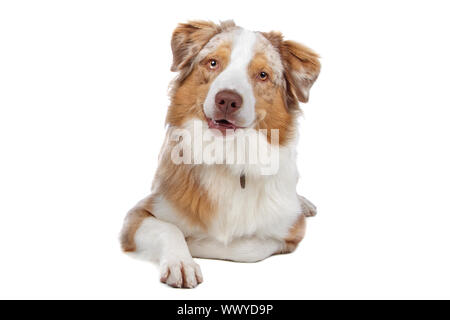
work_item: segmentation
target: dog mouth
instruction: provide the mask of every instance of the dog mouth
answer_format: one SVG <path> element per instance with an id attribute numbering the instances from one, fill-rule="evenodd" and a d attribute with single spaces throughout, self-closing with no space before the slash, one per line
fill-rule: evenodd
<path id="1" fill-rule="evenodd" d="M 208 119 L 208 125 L 210 129 L 217 129 L 223 133 L 221 134 L 226 134 L 228 130 L 229 131 L 233 131 L 233 132 L 237 129 L 242 128 L 226 119 Z"/>

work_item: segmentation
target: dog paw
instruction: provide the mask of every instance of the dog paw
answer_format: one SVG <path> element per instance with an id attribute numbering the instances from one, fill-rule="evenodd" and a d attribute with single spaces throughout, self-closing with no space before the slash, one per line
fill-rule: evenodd
<path id="1" fill-rule="evenodd" d="M 312 217 L 316 215 L 317 213 L 317 209 L 315 205 L 307 199 L 305 197 L 298 195 L 300 196 L 298 196 L 301 203 L 302 209 L 303 214 L 307 217 Z"/>
<path id="2" fill-rule="evenodd" d="M 160 269 L 161 273 L 160 281 L 172 287 L 177 288 L 195 288 L 199 284 L 203 282 L 203 277 L 199 265 L 192 260 L 194 259 L 170 259 L 168 260 L 163 260 L 160 265 Z"/>

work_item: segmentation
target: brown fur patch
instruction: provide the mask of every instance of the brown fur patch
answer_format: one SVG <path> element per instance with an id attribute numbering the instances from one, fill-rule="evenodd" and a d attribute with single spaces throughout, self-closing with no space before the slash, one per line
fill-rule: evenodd
<path id="1" fill-rule="evenodd" d="M 120 239 L 122 250 L 126 252 L 132 252 L 136 250 L 135 235 L 143 220 L 150 217 L 154 217 L 151 212 L 153 200 L 152 197 L 148 197 L 140 202 L 133 208 L 129 211 L 127 215 L 121 232 Z"/>
<path id="2" fill-rule="evenodd" d="M 171 69 L 173 71 L 178 71 L 182 69 L 192 62 L 195 57 L 209 40 L 215 35 L 221 32 L 221 26 L 209 21 L 190 21 L 187 23 L 180 23 L 174 31 L 172 35 L 171 45 L 173 54 L 173 63 Z"/>
<path id="3" fill-rule="evenodd" d="M 271 79 L 272 71 L 268 63 L 266 56 L 262 53 L 257 53 L 249 65 L 249 75 L 252 82 L 256 102 L 255 109 L 257 116 L 256 130 L 267 129 L 267 134 L 268 142 L 271 143 L 271 129 L 279 129 L 279 144 L 284 145 L 293 134 L 295 117 L 293 113 L 289 112 L 285 104 L 286 102 L 283 87 L 276 85 Z M 269 74 L 269 78 L 264 81 L 258 80 L 259 73 L 263 71 Z"/>
<path id="4" fill-rule="evenodd" d="M 301 214 L 294 225 L 292 227 L 288 236 L 285 240 L 285 245 L 286 247 L 283 253 L 289 253 L 294 251 L 302 240 L 304 238 L 306 230 L 306 220 L 305 215 Z"/>
<path id="5" fill-rule="evenodd" d="M 170 71 L 181 71 L 178 77 L 178 81 L 182 81 L 191 73 L 194 59 L 201 50 L 212 37 L 235 26 L 234 21 L 226 21 L 217 25 L 209 21 L 202 21 L 190 21 L 187 23 L 181 23 L 174 31 L 172 37 L 171 44 L 173 55 L 173 63 Z"/>
<path id="6" fill-rule="evenodd" d="M 211 200 L 206 189 L 200 184 L 199 177 L 199 169 L 196 165 L 180 164 L 178 165 L 173 163 L 170 158 L 170 151 L 172 147 L 167 148 L 168 152 L 164 154 L 161 162 L 156 174 L 155 180 L 158 184 L 158 188 L 157 193 L 162 195 L 182 214 L 194 225 L 206 229 L 211 219 L 214 215 L 216 211 L 216 206 L 215 202 Z"/>
<path id="7" fill-rule="evenodd" d="M 205 120 L 203 109 L 203 103 L 206 97 L 212 82 L 228 64 L 231 52 L 231 43 L 223 43 L 215 51 L 210 54 L 198 64 L 194 66 L 192 71 L 187 78 L 177 85 L 172 92 L 171 99 L 171 104 L 168 111 L 166 119 L 166 123 L 173 126 L 180 126 L 187 121 L 193 118 Z M 211 59 L 217 60 L 220 66 L 215 70 L 209 69 L 208 64 Z"/>

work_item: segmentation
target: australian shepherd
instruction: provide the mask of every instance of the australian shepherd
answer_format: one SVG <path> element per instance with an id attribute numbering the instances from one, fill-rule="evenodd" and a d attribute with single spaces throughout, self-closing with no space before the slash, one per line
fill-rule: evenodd
<path id="1" fill-rule="evenodd" d="M 248 262 L 259 261 L 275 254 L 293 252 L 305 235 L 305 217 L 316 215 L 315 205 L 296 193 L 298 174 L 296 163 L 297 119 L 300 113 L 299 102 L 307 102 L 310 90 L 320 71 L 318 55 L 310 49 L 294 41 L 284 40 L 280 32 L 255 32 L 238 27 L 231 20 L 217 24 L 204 21 L 193 21 L 177 25 L 172 36 L 173 63 L 171 70 L 178 73 L 171 86 L 171 103 L 166 117 L 167 133 L 159 158 L 159 163 L 150 194 L 127 213 L 121 236 L 121 244 L 124 252 L 133 252 L 159 264 L 161 281 L 173 287 L 194 288 L 204 280 L 199 266 L 192 257 Z"/>

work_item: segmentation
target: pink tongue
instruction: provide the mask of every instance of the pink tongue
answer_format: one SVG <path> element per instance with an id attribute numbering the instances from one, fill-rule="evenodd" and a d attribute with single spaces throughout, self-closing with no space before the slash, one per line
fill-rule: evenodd
<path id="1" fill-rule="evenodd" d="M 229 128 L 233 129 L 235 126 L 231 123 L 226 120 L 220 120 L 216 121 L 213 121 L 214 125 L 217 126 L 222 127 Z"/>
<path id="2" fill-rule="evenodd" d="M 225 122 L 219 122 L 219 126 L 220 125 L 230 128 L 233 128 L 233 125 L 231 123 Z"/>
<path id="3" fill-rule="evenodd" d="M 235 128 L 236 127 L 232 124 L 228 122 L 222 122 L 224 123 L 219 122 L 215 122 L 215 121 L 211 119 L 208 123 L 209 127 L 212 128 L 220 130 L 223 135 L 226 135 L 227 131 L 230 130 L 234 130 Z"/>

